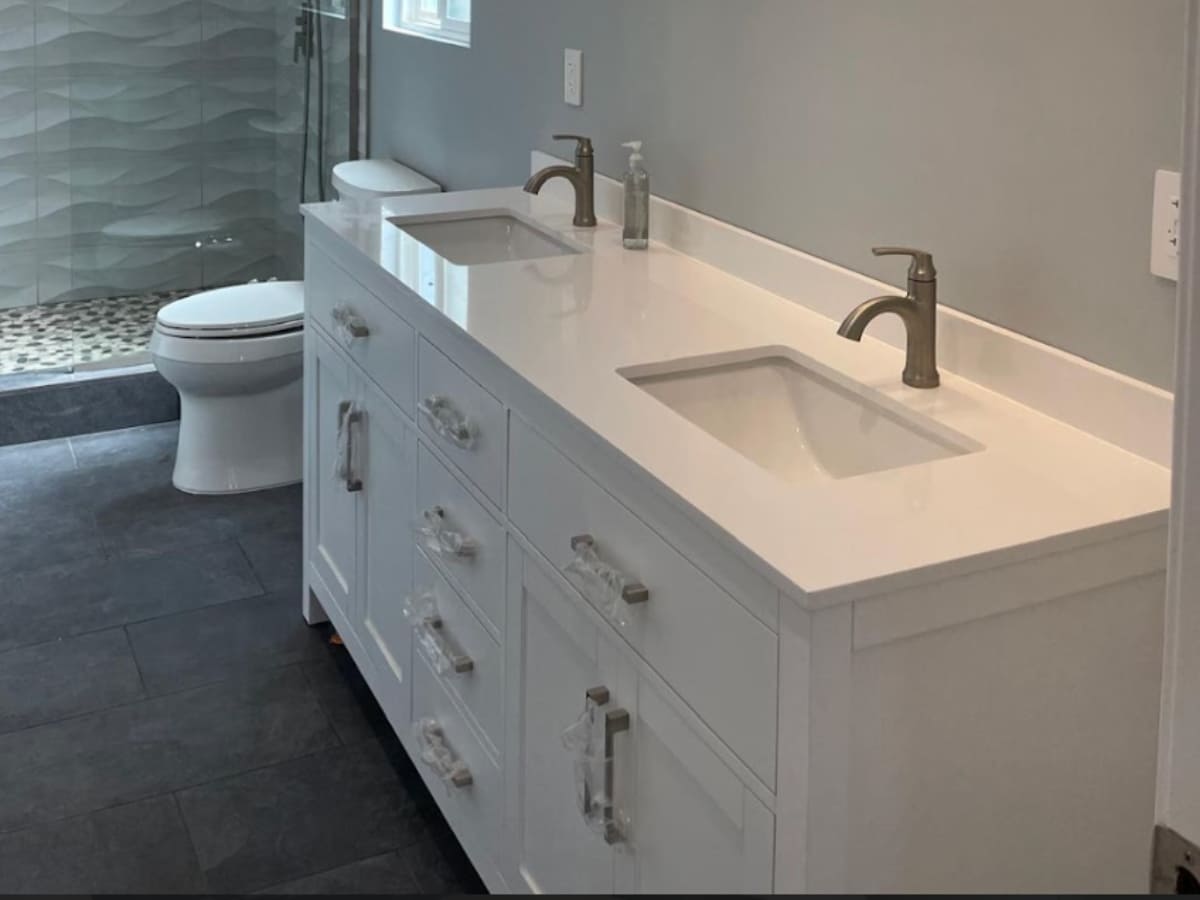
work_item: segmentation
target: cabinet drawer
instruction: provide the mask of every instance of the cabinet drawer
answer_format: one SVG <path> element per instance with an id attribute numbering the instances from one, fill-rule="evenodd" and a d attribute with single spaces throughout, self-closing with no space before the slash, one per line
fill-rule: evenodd
<path id="1" fill-rule="evenodd" d="M 414 414 L 416 337 L 413 328 L 330 259 L 310 245 L 306 269 L 306 313 L 309 322 L 318 324 L 384 391 L 400 408 L 410 415 Z"/>
<path id="2" fill-rule="evenodd" d="M 503 660 L 500 647 L 450 585 L 436 570 L 423 553 L 418 551 L 415 555 L 416 561 L 414 583 L 418 596 L 425 594 L 434 610 L 429 611 L 440 620 L 439 627 L 428 624 L 419 625 L 414 653 L 423 656 L 446 687 L 460 699 L 488 740 L 493 754 L 503 743 Z M 463 667 L 465 671 L 457 671 L 454 662 Z"/>
<path id="3" fill-rule="evenodd" d="M 510 519 L 610 622 L 638 653 L 671 685 L 721 739 L 772 789 L 775 781 L 777 669 L 778 637 L 663 539 L 515 416 L 511 433 Z M 610 582 L 624 578 L 630 602 L 605 585 L 605 578 L 580 574 L 607 568 Z M 592 537 L 590 557 L 578 537 Z"/>
<path id="4" fill-rule="evenodd" d="M 427 782 L 452 828 L 459 835 L 472 835 L 475 843 L 496 855 L 503 804 L 503 783 L 501 771 L 484 748 L 460 708 L 422 659 L 413 666 L 413 723 L 406 743 L 414 751 L 413 762 Z M 421 722 L 430 720 L 435 721 L 453 761 L 461 761 L 469 775 L 469 783 L 455 782 L 446 778 L 444 773 L 422 757 L 427 745 L 421 737 Z"/>
<path id="5" fill-rule="evenodd" d="M 504 508 L 507 446 L 507 413 L 502 404 L 434 346 L 422 339 L 419 348 L 418 395 L 417 415 L 422 432 L 432 441 L 500 508 Z"/>
<path id="6" fill-rule="evenodd" d="M 506 570 L 506 534 L 504 528 L 435 456 L 423 445 L 419 449 L 417 511 L 418 521 L 431 531 L 441 528 L 441 539 L 431 533 L 420 538 L 430 558 L 468 598 L 498 638 L 504 629 Z"/>

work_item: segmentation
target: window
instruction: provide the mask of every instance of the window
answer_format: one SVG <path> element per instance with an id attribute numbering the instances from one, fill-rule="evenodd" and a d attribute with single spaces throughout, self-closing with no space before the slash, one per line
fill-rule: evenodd
<path id="1" fill-rule="evenodd" d="M 471 0 L 384 0 L 384 27 L 389 30 L 462 46 L 469 47 L 471 42 Z"/>

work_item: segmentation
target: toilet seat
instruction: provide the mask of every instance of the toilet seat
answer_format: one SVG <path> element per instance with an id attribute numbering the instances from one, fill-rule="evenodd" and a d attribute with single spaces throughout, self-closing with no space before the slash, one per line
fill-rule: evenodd
<path id="1" fill-rule="evenodd" d="M 165 336 L 196 340 L 234 339 L 272 336 L 302 331 L 304 322 L 304 291 L 302 282 L 270 282 L 234 286 L 196 294 L 169 304 L 158 312 L 156 331 Z"/>

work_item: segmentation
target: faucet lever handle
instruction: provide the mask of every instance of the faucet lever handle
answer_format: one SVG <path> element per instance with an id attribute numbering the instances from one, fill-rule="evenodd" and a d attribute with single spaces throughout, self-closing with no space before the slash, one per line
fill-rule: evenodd
<path id="1" fill-rule="evenodd" d="M 875 247 L 872 251 L 876 257 L 889 256 L 911 256 L 912 260 L 908 275 L 910 280 L 920 282 L 934 282 L 937 277 L 937 271 L 933 262 L 933 255 L 929 252 L 917 249 L 901 247 Z"/>
<path id="2" fill-rule="evenodd" d="M 568 140 L 573 140 L 577 142 L 577 156 L 584 157 L 595 155 L 591 139 L 585 136 L 573 134 L 554 134 L 553 139 L 557 141 Z"/>

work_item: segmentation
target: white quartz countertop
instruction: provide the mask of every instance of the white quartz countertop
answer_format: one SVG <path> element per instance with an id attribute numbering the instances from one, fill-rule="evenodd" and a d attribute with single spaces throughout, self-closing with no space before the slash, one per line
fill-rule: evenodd
<path id="1" fill-rule="evenodd" d="M 575 229 L 562 204 L 512 188 L 403 198 L 368 204 L 321 204 L 304 209 L 315 235 L 340 239 L 444 316 L 522 378 L 636 465 L 770 571 L 785 590 L 810 607 L 852 599 L 1164 525 L 1170 494 L 1170 471 L 943 370 L 943 387 L 923 392 L 902 385 L 903 353 L 868 336 L 861 345 L 839 338 L 832 320 L 656 243 L 648 252 L 624 251 L 619 228 L 603 220 L 597 229 Z M 837 481 L 791 484 L 769 473 L 666 407 L 618 373 L 629 367 L 746 349 L 785 346 L 983 445 L 979 452 Z M 591 251 L 575 256 L 467 267 L 422 263 L 411 241 L 387 218 L 480 209 L 512 209 Z"/>

